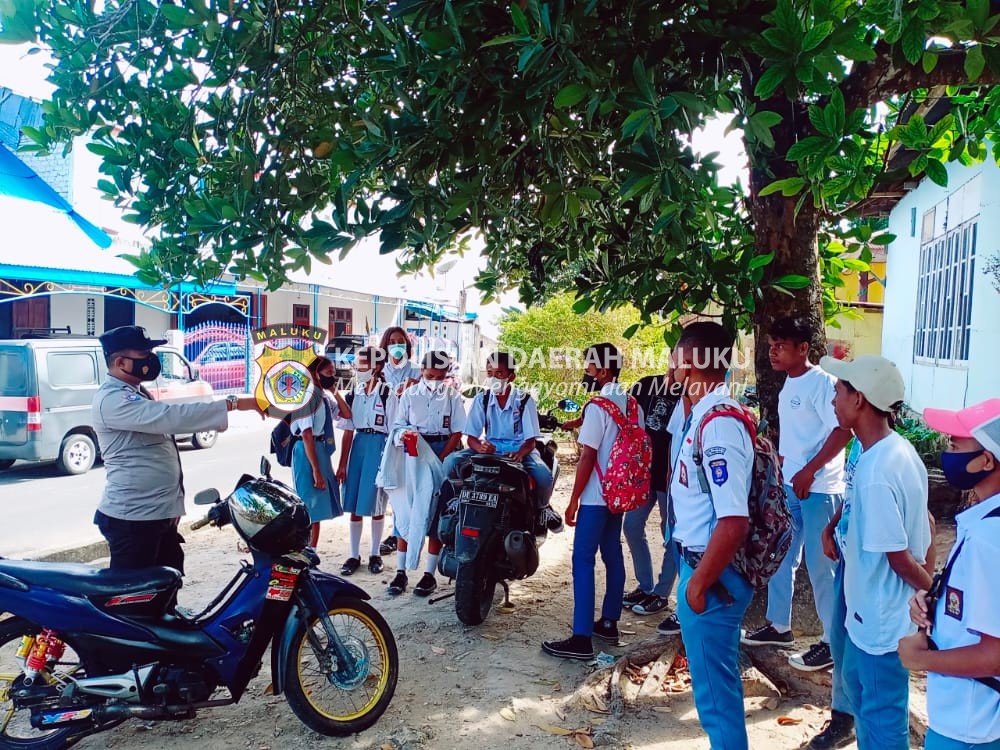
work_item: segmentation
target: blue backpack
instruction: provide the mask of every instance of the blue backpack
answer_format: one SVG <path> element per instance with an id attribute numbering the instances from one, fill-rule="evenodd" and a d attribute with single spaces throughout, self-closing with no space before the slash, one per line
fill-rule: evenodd
<path id="1" fill-rule="evenodd" d="M 290 467 L 292 462 L 292 456 L 294 445 L 299 438 L 292 434 L 288 417 L 285 417 L 279 421 L 277 425 L 272 430 L 270 438 L 270 452 L 275 455 L 276 460 L 279 465 L 286 467 Z"/>

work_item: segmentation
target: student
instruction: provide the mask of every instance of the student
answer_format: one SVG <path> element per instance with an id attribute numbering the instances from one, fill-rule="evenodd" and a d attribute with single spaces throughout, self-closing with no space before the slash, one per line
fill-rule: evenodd
<path id="1" fill-rule="evenodd" d="M 840 428 L 833 407 L 835 379 L 808 360 L 813 331 L 802 319 L 782 318 L 772 325 L 768 336 L 770 361 L 773 371 L 787 374 L 779 396 L 778 410 L 780 429 L 779 453 L 781 458 L 788 507 L 793 521 L 791 546 L 781 566 L 768 583 L 767 624 L 745 634 L 741 641 L 746 646 L 771 645 L 786 647 L 792 644 L 791 619 L 795 575 L 802 560 L 803 547 L 817 614 L 823 627 L 822 638 L 805 652 L 789 657 L 790 665 L 805 672 L 825 669 L 832 665 L 829 636 L 833 599 L 833 585 L 836 563 L 825 556 L 822 546 L 822 532 L 844 500 L 844 450 L 851 437 L 850 431 Z M 833 695 L 833 709 L 843 711 L 848 709 L 844 695 Z"/>
<path id="2" fill-rule="evenodd" d="M 838 379 L 833 403 L 841 427 L 852 430 L 862 447 L 842 509 L 827 526 L 824 536 L 835 534 L 843 561 L 844 599 L 847 635 L 843 646 L 842 682 L 854 719 L 859 750 L 908 750 L 908 673 L 899 660 L 898 641 L 911 632 L 907 603 L 916 590 L 927 590 L 931 583 L 928 549 L 932 540 L 927 508 L 927 471 L 913 447 L 891 427 L 892 413 L 905 396 L 904 382 L 895 364 L 877 355 L 864 355 L 850 362 L 824 357 L 819 365 Z"/>
<path id="3" fill-rule="evenodd" d="M 1000 399 L 992 399 L 959 411 L 926 409 L 923 416 L 929 427 L 951 437 L 949 446 L 941 459 L 946 479 L 959 490 L 971 490 L 971 505 L 956 516 L 957 530 L 955 544 L 936 587 L 937 600 L 929 602 L 926 590 L 919 590 L 910 603 L 910 619 L 924 631 L 904 638 L 899 642 L 899 656 L 904 668 L 927 672 L 927 703 L 929 722 L 925 750 L 1000 750 L 1000 623 L 1000 597 L 993 577 L 1000 557 Z M 935 649 L 931 650 L 928 635 L 933 639 Z"/>
<path id="4" fill-rule="evenodd" d="M 673 540 L 681 560 L 677 612 L 689 664 L 697 714 L 713 748 L 743 750 L 748 747 L 739 659 L 740 626 L 752 596 L 752 586 L 731 564 L 749 532 L 749 499 L 754 459 L 754 446 L 745 425 L 733 417 L 719 417 L 702 422 L 711 408 L 721 405 L 739 407 L 731 397 L 724 378 L 732 360 L 735 336 L 715 322 L 694 322 L 684 329 L 676 347 L 675 377 L 691 407 L 682 429 L 681 444 L 670 480 Z M 702 471 L 694 461 L 694 438 L 698 430 L 710 482 L 706 493 L 696 472 Z"/>
<path id="5" fill-rule="evenodd" d="M 670 461 L 670 442 L 669 423 L 678 399 L 671 371 L 665 374 L 641 378 L 629 392 L 638 401 L 645 417 L 645 429 L 652 443 L 653 457 L 650 469 L 650 499 L 643 506 L 625 514 L 623 525 L 624 535 L 630 551 L 638 586 L 623 597 L 623 605 L 639 616 L 661 613 L 669 606 L 669 598 L 677 573 L 676 556 L 665 542 L 658 544 L 663 550 L 658 577 L 654 585 L 652 558 L 646 536 L 646 526 L 654 507 L 659 507 L 660 531 L 658 538 L 664 540 L 670 535 L 666 533 L 668 480 Z M 669 614 L 661 624 L 658 632 L 678 632 L 680 627 L 675 615 Z"/>
<path id="6" fill-rule="evenodd" d="M 351 418 L 350 409 L 337 393 L 335 403 L 331 404 L 323 391 L 333 388 L 336 382 L 334 366 L 328 358 L 319 356 L 306 366 L 312 377 L 316 393 L 314 401 L 316 407 L 310 414 L 294 419 L 289 426 L 295 442 L 292 453 L 292 464 L 293 482 L 296 493 L 304 502 L 312 519 L 311 534 L 311 545 L 316 548 L 319 538 L 320 522 L 340 516 L 343 512 L 338 484 L 332 465 L 332 456 L 335 451 L 334 425 L 337 417 Z"/>
<path id="7" fill-rule="evenodd" d="M 505 454 L 522 463 L 535 485 L 535 500 L 538 513 L 538 522 L 543 525 L 551 524 L 553 529 L 562 530 L 561 518 L 548 506 L 553 487 L 553 476 L 536 449 L 536 440 L 542 439 L 536 404 L 533 395 L 512 386 L 516 373 L 512 359 L 508 353 L 498 352 L 490 355 L 486 364 L 488 389 L 472 401 L 465 427 L 469 448 L 452 452 L 445 464 L 445 473 L 455 479 L 462 460 L 476 454 Z"/>
<path id="8" fill-rule="evenodd" d="M 605 502 L 597 467 L 603 472 L 609 464 L 611 450 L 619 431 L 615 421 L 603 408 L 588 403 L 584 411 L 578 439 L 581 449 L 572 495 L 564 516 L 565 524 L 575 528 L 572 558 L 574 608 L 571 638 L 543 642 L 541 646 L 547 654 L 568 659 L 589 660 L 594 658 L 592 637 L 616 644 L 619 639 L 618 623 L 622 610 L 626 574 L 621 539 L 623 514 L 610 512 Z M 582 382 L 588 392 L 598 391 L 625 413 L 633 408 L 642 427 L 643 419 L 640 407 L 618 382 L 622 361 L 621 352 L 609 342 L 590 346 L 585 355 L 586 370 Z M 606 569 L 606 589 L 599 621 L 594 622 L 595 594 L 595 565 L 598 548 Z"/>
<path id="9" fill-rule="evenodd" d="M 448 387 L 443 382 L 451 366 L 451 359 L 445 351 L 431 351 L 426 354 L 422 363 L 421 382 L 407 389 L 400 399 L 393 430 L 400 430 L 404 442 L 409 434 L 416 433 L 428 444 L 442 462 L 461 445 L 461 439 L 466 420 L 466 414 L 462 396 L 458 391 Z M 431 517 L 428 524 L 428 553 L 424 575 L 413 590 L 415 595 L 427 597 L 436 589 L 437 583 L 434 574 L 442 545 L 436 534 L 436 524 Z M 397 537 L 397 572 L 388 588 L 389 594 L 395 596 L 403 593 L 408 583 L 405 566 L 407 541 Z"/>
<path id="10" fill-rule="evenodd" d="M 341 568 L 341 575 L 351 576 L 361 565 L 360 550 L 364 516 L 370 517 L 371 545 L 368 567 L 370 573 L 379 574 L 384 568 L 379 548 L 379 542 L 384 524 L 385 496 L 374 483 L 380 467 L 389 429 L 394 420 L 398 400 L 393 390 L 382 378 L 386 355 L 383 350 L 366 346 L 355 353 L 356 384 L 346 400 L 352 415 L 350 419 L 342 420 L 339 427 L 345 430 L 337 476 L 343 485 L 344 508 L 351 516 L 349 529 L 350 555 Z"/>

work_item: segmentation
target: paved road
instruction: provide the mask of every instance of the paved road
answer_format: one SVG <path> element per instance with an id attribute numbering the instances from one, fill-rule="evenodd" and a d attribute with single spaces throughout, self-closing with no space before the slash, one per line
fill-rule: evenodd
<path id="1" fill-rule="evenodd" d="M 19 463 L 0 475 L 0 556 L 14 558 L 35 556 L 40 553 L 101 540 L 92 519 L 103 489 L 105 473 L 102 465 L 81 476 L 60 476 L 52 464 Z M 203 512 L 192 503 L 195 492 L 208 487 L 215 487 L 225 495 L 242 473 L 257 473 L 261 454 L 267 453 L 269 432 L 274 422 L 252 414 L 233 414 L 230 430 L 220 435 L 215 445 L 208 450 L 196 450 L 182 445 L 180 450 L 188 497 L 187 512 L 197 518 Z M 275 475 L 290 482 L 290 470 L 275 466 Z"/>

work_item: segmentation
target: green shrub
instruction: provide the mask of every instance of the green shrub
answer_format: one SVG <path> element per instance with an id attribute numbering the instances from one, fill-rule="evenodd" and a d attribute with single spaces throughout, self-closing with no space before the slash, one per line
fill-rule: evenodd
<path id="1" fill-rule="evenodd" d="M 911 443 L 927 467 L 938 467 L 940 453 L 947 447 L 948 437 L 941 434 L 928 427 L 921 418 L 912 412 L 906 411 L 896 422 L 896 431 Z"/>

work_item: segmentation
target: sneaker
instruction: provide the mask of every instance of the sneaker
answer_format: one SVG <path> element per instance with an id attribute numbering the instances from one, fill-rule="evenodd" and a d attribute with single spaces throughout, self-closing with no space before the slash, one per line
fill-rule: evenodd
<path id="1" fill-rule="evenodd" d="M 425 573 L 412 592 L 417 596 L 426 597 L 435 591 L 437 587 L 437 583 L 435 577 L 429 573 Z"/>
<path id="2" fill-rule="evenodd" d="M 544 652 L 557 657 L 588 661 L 595 658 L 591 639 L 585 636 L 574 635 L 567 639 L 559 641 L 545 641 L 540 645 Z"/>
<path id="3" fill-rule="evenodd" d="M 370 573 L 376 575 L 380 573 L 384 570 L 383 562 L 381 557 L 373 555 L 369 559 L 368 568 Z"/>
<path id="4" fill-rule="evenodd" d="M 681 627 L 676 615 L 677 614 L 669 614 L 656 628 L 658 634 L 665 635 L 675 634 L 681 631 Z"/>
<path id="5" fill-rule="evenodd" d="M 361 564 L 360 558 L 353 557 L 346 560 L 342 566 L 340 572 L 341 576 L 349 576 L 356 572 Z"/>
<path id="6" fill-rule="evenodd" d="M 797 670 L 810 672 L 825 669 L 833 666 L 833 662 L 829 644 L 822 642 L 818 642 L 809 648 L 806 652 L 790 656 L 788 661 L 791 666 Z"/>
<path id="7" fill-rule="evenodd" d="M 546 527 L 547 530 L 553 533 L 561 533 L 564 529 L 563 520 L 559 513 L 554 510 L 551 506 L 547 505 L 539 511 L 539 521 L 541 525 Z"/>
<path id="8" fill-rule="evenodd" d="M 854 717 L 849 714 L 833 710 L 831 714 L 831 718 L 824 726 L 820 733 L 813 738 L 807 746 L 808 750 L 832 750 L 836 748 L 842 748 L 852 743 L 855 738 Z"/>
<path id="9" fill-rule="evenodd" d="M 754 647 L 754 646 L 769 645 L 783 647 L 787 647 L 793 644 L 794 640 L 794 636 L 790 630 L 783 633 L 778 632 L 772 625 L 769 624 L 750 631 L 744 631 L 741 637 L 740 642 L 744 645 Z"/>
<path id="10" fill-rule="evenodd" d="M 593 633 L 593 637 L 597 638 L 613 645 L 618 644 L 620 636 L 617 624 L 617 622 L 606 618 L 594 622 Z"/>
<path id="11" fill-rule="evenodd" d="M 397 596 L 404 592 L 407 586 L 408 580 L 405 571 L 398 571 L 390 583 L 387 590 L 390 596 Z"/>
<path id="12" fill-rule="evenodd" d="M 638 615 L 643 616 L 655 614 L 661 612 L 667 608 L 669 604 L 668 598 L 653 594 L 649 596 L 641 602 L 632 607 L 632 612 Z"/>
<path id="13" fill-rule="evenodd" d="M 389 556 L 397 550 L 397 540 L 395 536 L 390 536 L 381 542 L 379 551 L 381 556 Z"/>
<path id="14" fill-rule="evenodd" d="M 642 602 L 652 594 L 645 592 L 640 588 L 638 586 L 637 588 L 623 596 L 623 603 L 624 607 L 630 609 L 634 606 Z"/>

